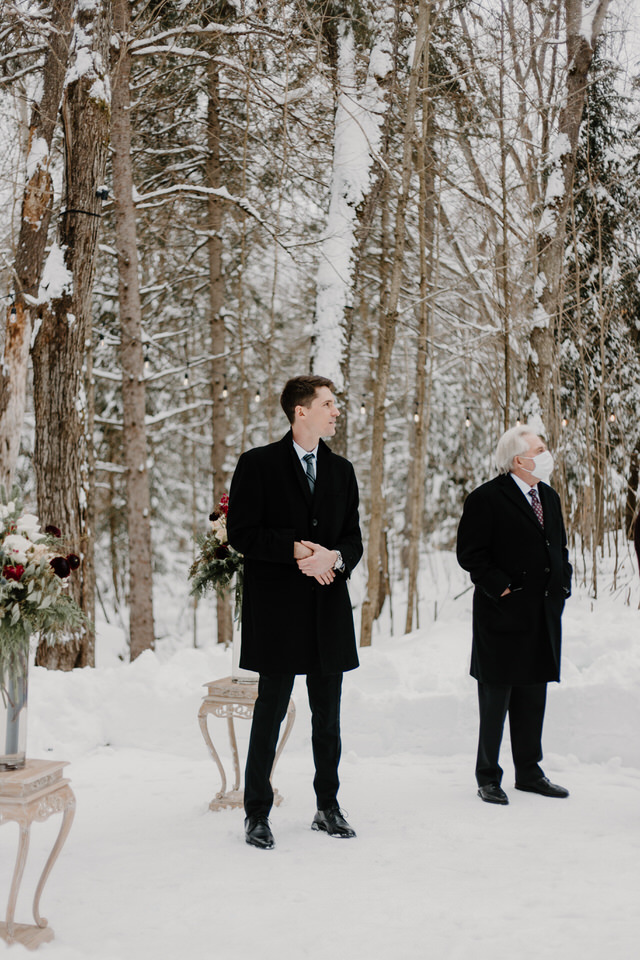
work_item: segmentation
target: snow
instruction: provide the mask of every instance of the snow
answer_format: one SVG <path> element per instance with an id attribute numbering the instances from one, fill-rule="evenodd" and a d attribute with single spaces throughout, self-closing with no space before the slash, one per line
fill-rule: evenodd
<path id="1" fill-rule="evenodd" d="M 636 955 L 640 924 L 637 901 L 640 878 L 640 740 L 639 578 L 632 558 L 625 556 L 614 588 L 611 569 L 599 575 L 609 586 L 596 601 L 580 586 L 565 608 L 564 682 L 550 685 L 545 734 L 545 773 L 572 791 L 569 800 L 557 801 L 515 791 L 507 742 L 502 753 L 509 807 L 493 807 L 477 799 L 473 770 L 477 723 L 475 682 L 468 676 L 471 595 L 467 579 L 449 553 L 428 556 L 422 578 L 421 628 L 408 636 L 392 635 L 387 614 L 370 648 L 361 650 L 361 668 L 344 676 L 341 802 L 358 834 L 354 841 L 337 841 L 309 830 L 314 808 L 309 714 L 302 677 L 293 688 L 298 717 L 273 779 L 285 799 L 271 816 L 277 848 L 267 853 L 244 844 L 242 811 L 210 812 L 207 804 L 219 788 L 219 777 L 199 732 L 197 714 L 205 682 L 230 674 L 232 652 L 218 649 L 210 632 L 215 600 L 199 606 L 199 649 L 194 649 L 185 599 L 165 585 L 156 598 L 158 649 L 129 664 L 118 658 L 125 648 L 122 630 L 114 624 L 98 623 L 98 668 L 64 673 L 32 668 L 30 683 L 29 755 L 71 761 L 67 769 L 78 803 L 70 836 L 43 894 L 42 909 L 57 937 L 39 951 L 50 960 L 207 960 L 211 957 L 377 960 L 393 955 L 401 959 L 548 960 L 627 960 Z M 30 898 L 59 825 L 54 817 L 35 826 L 16 919 L 29 920 Z M 0 896 L 8 889 L 17 840 L 14 826 L 0 828 Z M 209 726 L 229 773 L 230 757 L 224 720 L 212 718 Z M 249 722 L 236 720 L 240 752 L 245 755 Z M 356 604 L 365 587 L 361 575 L 352 591 Z M 10 950 L 0 940 L 0 957 Z"/>
<path id="2" fill-rule="evenodd" d="M 27 180 L 30 180 L 39 167 L 46 167 L 49 155 L 48 145 L 45 139 L 41 137 L 34 137 L 31 143 L 27 159 L 26 168 L 26 174 Z"/>
<path id="3" fill-rule="evenodd" d="M 50 302 L 61 297 L 66 294 L 71 295 L 73 291 L 73 276 L 66 266 L 64 257 L 65 249 L 54 242 L 51 248 L 45 264 L 39 290 L 38 303 Z"/>

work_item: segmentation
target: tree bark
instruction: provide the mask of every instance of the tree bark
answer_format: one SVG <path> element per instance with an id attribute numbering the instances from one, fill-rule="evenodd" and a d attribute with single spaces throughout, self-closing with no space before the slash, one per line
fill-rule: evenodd
<path id="1" fill-rule="evenodd" d="M 116 246 L 118 261 L 118 290 L 120 319 L 123 421 L 123 445 L 127 506 L 130 657 L 132 661 L 145 650 L 154 648 L 154 628 L 149 476 L 147 464 L 148 453 L 145 421 L 146 401 L 135 204 L 133 198 L 133 180 L 131 146 L 131 107 L 130 100 L 131 58 L 129 50 L 131 19 L 130 0 L 113 0 L 114 31 L 120 43 L 112 72 L 112 126 L 111 130 Z"/>
<path id="2" fill-rule="evenodd" d="M 64 136 L 66 209 L 61 213 L 58 243 L 52 248 L 42 281 L 48 283 L 49 298 L 41 304 L 41 324 L 33 347 L 34 397 L 36 428 L 34 461 L 37 485 L 38 512 L 42 523 L 58 525 L 82 562 L 72 581 L 72 593 L 93 621 L 95 592 L 93 504 L 93 390 L 91 380 L 91 295 L 99 229 L 100 203 L 95 191 L 103 184 L 109 131 L 110 104 L 105 72 L 109 35 L 109 6 L 105 3 L 76 10 L 75 26 L 62 108 Z M 37 650 L 36 663 L 51 668 L 68 669 L 95 664 L 95 644 L 93 632 L 89 629 L 49 648 L 44 637 Z"/>
<path id="3" fill-rule="evenodd" d="M 555 334 L 561 318 L 563 295 L 563 268 L 567 218 L 570 202 L 575 169 L 578 140 L 585 104 L 588 74 L 598 38 L 610 0 L 598 0 L 589 24 L 585 18 L 583 0 L 565 0 L 566 42 L 568 65 L 564 105 L 559 116 L 558 129 L 542 215 L 536 241 L 537 277 L 536 287 L 537 295 L 534 310 L 534 326 L 531 334 L 527 384 L 528 404 L 534 412 L 539 412 L 547 428 L 550 441 L 554 443 L 558 432 L 558 414 L 553 393 L 553 374 L 556 361 Z M 588 24 L 589 37 L 584 35 Z"/>
<path id="4" fill-rule="evenodd" d="M 207 202 L 207 235 L 210 300 L 211 364 L 212 433 L 211 463 L 213 482 L 213 502 L 216 506 L 228 486 L 228 473 L 226 467 L 227 445 L 226 386 L 226 334 L 223 310 L 224 298 L 223 246 L 222 233 L 224 202 L 214 195 L 209 194 Z M 220 88 L 218 65 L 212 58 L 207 65 L 208 103 L 206 186 L 217 189 L 223 186 L 221 163 Z M 218 597 L 216 602 L 217 616 L 217 638 L 219 643 L 230 644 L 232 639 L 232 624 L 231 603 L 228 597 Z"/>
<path id="5" fill-rule="evenodd" d="M 378 358 L 373 402 L 374 406 L 372 430 L 370 488 L 371 505 L 367 559 L 367 588 L 362 607 L 360 645 L 371 646 L 373 622 L 381 613 L 380 589 L 383 561 L 381 547 L 384 522 L 383 506 L 385 406 L 391 358 L 395 337 L 406 234 L 406 213 L 413 162 L 412 155 L 415 131 L 415 118 L 419 82 L 422 76 L 422 65 L 431 12 L 431 0 L 420 0 L 414 53 L 409 86 L 403 142 L 402 181 L 396 207 L 394 238 L 394 252 L 389 290 L 386 303 L 381 313 L 378 346 Z"/>
<path id="6" fill-rule="evenodd" d="M 7 307 L 3 361 L 0 365 L 0 482 L 9 492 L 18 456 L 26 402 L 27 374 L 34 312 L 33 301 L 37 296 L 44 262 L 44 255 L 53 201 L 53 184 L 50 169 L 50 149 L 57 122 L 68 54 L 73 0 L 54 0 L 51 7 L 51 33 L 42 73 L 42 98 L 34 103 L 30 121 L 26 184 L 23 197 L 20 228 L 14 266 L 13 304 Z"/>

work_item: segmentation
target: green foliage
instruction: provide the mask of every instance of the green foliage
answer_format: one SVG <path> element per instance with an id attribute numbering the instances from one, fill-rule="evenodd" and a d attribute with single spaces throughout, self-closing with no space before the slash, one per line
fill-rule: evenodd
<path id="1" fill-rule="evenodd" d="M 201 551 L 189 570 L 189 578 L 192 582 L 190 594 L 201 599 L 210 590 L 214 590 L 218 596 L 223 596 L 227 593 L 234 575 L 238 574 L 238 581 L 241 580 L 244 561 L 243 556 L 227 544 L 221 544 L 213 532 L 198 537 L 198 546 Z"/>

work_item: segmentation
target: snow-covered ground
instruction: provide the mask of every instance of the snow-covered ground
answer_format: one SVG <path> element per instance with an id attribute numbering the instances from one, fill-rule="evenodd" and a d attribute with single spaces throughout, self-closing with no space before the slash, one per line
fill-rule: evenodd
<path id="1" fill-rule="evenodd" d="M 314 808 L 309 716 L 303 678 L 296 682 L 297 721 L 274 778 L 286 801 L 271 816 L 277 847 L 264 853 L 244 844 L 242 811 L 210 812 L 207 804 L 219 788 L 219 777 L 199 732 L 197 714 L 204 682 L 230 674 L 231 656 L 206 637 L 210 610 L 200 607 L 199 649 L 193 649 L 190 612 L 165 593 L 157 606 L 159 649 L 130 664 L 121 661 L 122 631 L 101 622 L 96 669 L 63 674 L 33 669 L 30 688 L 29 755 L 70 760 L 68 771 L 78 802 L 71 834 L 44 892 L 41 908 L 57 937 L 39 950 L 51 960 L 191 960 L 247 958 L 306 960 L 414 960 L 493 960 L 547 958 L 636 960 L 640 933 L 640 655 L 637 575 L 628 557 L 613 591 L 610 571 L 603 574 L 600 600 L 591 601 L 583 587 L 570 599 L 565 612 L 564 681 L 550 688 L 544 743 L 546 774 L 572 791 L 566 802 L 515 792 L 507 739 L 502 753 L 509 807 L 493 807 L 477 799 L 473 771 L 476 735 L 475 684 L 468 675 L 471 594 L 451 555 L 431 555 L 425 575 L 421 627 L 410 636 L 399 636 L 402 610 L 395 610 L 396 636 L 387 616 L 370 648 L 361 651 L 362 668 L 345 676 L 341 802 L 359 835 L 354 841 L 337 841 L 309 830 Z M 35 826 L 16 920 L 29 923 L 32 892 L 59 824 L 56 817 Z M 0 829 L 0 906 L 6 901 L 15 852 L 16 828 L 10 823 Z M 214 740 L 229 763 L 225 721 L 211 720 Z M 236 720 L 241 752 L 245 750 L 249 723 Z M 0 943 L 0 955 L 22 956 L 24 947 Z"/>

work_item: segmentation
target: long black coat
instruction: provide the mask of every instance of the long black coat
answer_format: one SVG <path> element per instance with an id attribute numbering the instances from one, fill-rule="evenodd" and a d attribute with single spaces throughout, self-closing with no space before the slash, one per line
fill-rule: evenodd
<path id="1" fill-rule="evenodd" d="M 289 432 L 282 440 L 244 453 L 239 460 L 231 483 L 228 518 L 229 542 L 245 556 L 242 620 L 241 667 L 263 673 L 337 673 L 358 667 L 352 610 L 346 581 L 363 554 L 358 512 L 358 487 L 352 465 L 320 441 L 318 452 L 317 479 L 313 496 Z M 327 586 L 300 572 L 293 556 L 294 542 L 305 539 L 341 552 L 346 568 Z"/>
<path id="2" fill-rule="evenodd" d="M 566 597 L 570 594 L 572 568 L 569 562 L 559 496 L 551 487 L 541 482 L 538 489 L 544 516 L 544 530 L 540 525 L 529 503 L 510 475 L 501 475 L 479 487 L 468 496 L 458 530 L 457 551 L 459 564 L 469 572 L 475 587 L 473 602 L 473 636 L 471 674 L 481 682 L 499 684 L 526 684 L 560 679 L 561 617 Z M 504 597 L 500 596 L 509 585 L 512 592 Z"/>

